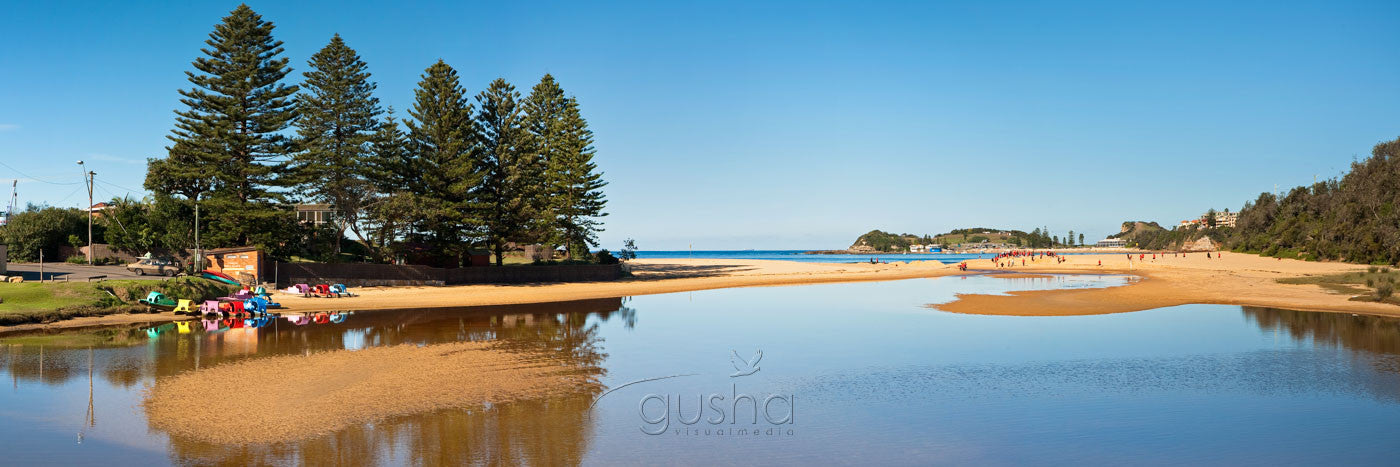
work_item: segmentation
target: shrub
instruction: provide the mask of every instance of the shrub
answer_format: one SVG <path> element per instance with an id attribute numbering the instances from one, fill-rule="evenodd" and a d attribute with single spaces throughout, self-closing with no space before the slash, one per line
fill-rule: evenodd
<path id="1" fill-rule="evenodd" d="M 612 255 L 608 250 L 605 249 L 600 251 L 596 255 L 598 265 L 599 264 L 619 264 L 619 259 Z"/>
<path id="2" fill-rule="evenodd" d="M 1374 287 L 1375 285 L 1375 281 L 1373 277 L 1367 277 L 1365 282 L 1367 287 Z"/>
<path id="3" fill-rule="evenodd" d="M 1383 283 L 1376 287 L 1376 292 L 1378 300 L 1385 300 L 1391 297 L 1393 293 L 1394 285 L 1390 283 Z"/>
<path id="4" fill-rule="evenodd" d="M 1380 272 L 1388 274 L 1392 271 L 1391 270 L 1389 267 L 1382 267 L 1381 269 L 1380 267 Z"/>
<path id="5" fill-rule="evenodd" d="M 1367 268 L 1368 273 L 1374 273 L 1378 272 L 1379 268 L 1376 266 L 1372 265 Z"/>

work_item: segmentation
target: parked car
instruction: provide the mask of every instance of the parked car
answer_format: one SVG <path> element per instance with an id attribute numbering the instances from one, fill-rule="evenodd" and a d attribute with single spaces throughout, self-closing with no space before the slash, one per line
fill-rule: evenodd
<path id="1" fill-rule="evenodd" d="M 181 268 L 179 264 L 171 261 L 160 259 L 143 259 L 136 263 L 132 263 L 125 265 L 126 269 L 139 275 L 155 274 L 160 275 L 175 276 L 180 272 Z"/>

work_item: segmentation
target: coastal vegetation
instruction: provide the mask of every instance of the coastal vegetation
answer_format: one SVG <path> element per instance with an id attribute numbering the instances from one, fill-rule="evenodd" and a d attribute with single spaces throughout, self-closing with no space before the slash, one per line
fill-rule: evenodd
<path id="1" fill-rule="evenodd" d="M 144 199 L 117 199 L 98 221 L 92 240 L 131 253 L 180 254 L 196 246 L 196 217 L 200 248 L 259 246 L 278 258 L 304 258 L 322 261 L 389 261 L 411 256 L 442 266 L 464 265 L 471 251 L 490 250 L 499 266 L 510 249 L 523 245 L 563 246 L 572 261 L 592 262 L 606 202 L 603 177 L 594 160 L 593 134 L 576 100 L 548 73 L 524 95 L 501 78 L 473 97 L 459 81 L 456 69 L 439 59 L 424 70 L 405 119 L 380 104 L 368 65 L 338 33 L 309 59 L 298 83 L 282 42 L 274 37 L 274 24 L 242 4 L 216 24 L 187 74 L 189 88 L 179 90 L 181 103 L 164 157 L 150 158 L 144 186 L 154 194 Z M 14 260 L 36 261 L 40 250 L 59 261 L 57 249 L 74 235 L 87 244 L 85 211 L 31 206 L 0 230 Z M 328 223 L 297 218 L 296 204 L 321 203 L 334 214 Z"/>
<path id="2" fill-rule="evenodd" d="M 1050 233 L 1049 228 L 1035 228 L 1031 232 L 975 227 L 958 229 L 936 235 L 895 234 L 877 230 L 873 230 L 858 237 L 848 251 L 900 252 L 908 252 L 911 245 L 941 245 L 947 247 L 962 247 L 983 244 L 1005 245 L 1030 248 L 1047 248 L 1083 245 L 1083 234 L 1076 235 L 1071 230 L 1063 237 Z"/>
<path id="3" fill-rule="evenodd" d="M 1332 179 L 1294 188 L 1286 194 L 1262 193 L 1240 211 L 1236 227 L 1228 238 L 1228 245 L 1236 251 L 1257 253 L 1270 256 L 1394 265 L 1400 262 L 1400 139 L 1376 144 L 1369 158 L 1351 163 L 1350 171 L 1339 179 Z"/>
<path id="4" fill-rule="evenodd" d="M 1394 296 L 1394 289 L 1400 282 L 1400 270 L 1394 270 L 1389 267 L 1370 266 L 1364 271 L 1356 271 L 1336 274 L 1296 277 L 1278 279 L 1278 282 L 1288 284 L 1314 284 L 1337 293 L 1355 295 L 1351 300 L 1362 301 L 1375 301 L 1400 305 L 1400 300 Z"/>

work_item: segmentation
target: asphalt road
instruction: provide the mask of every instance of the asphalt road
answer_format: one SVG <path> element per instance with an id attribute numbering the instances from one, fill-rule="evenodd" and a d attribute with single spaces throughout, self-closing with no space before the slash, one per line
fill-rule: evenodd
<path id="1" fill-rule="evenodd" d="M 165 279 L 166 277 L 154 275 L 139 276 L 132 272 L 126 270 L 124 266 L 91 266 L 66 263 L 43 263 L 43 280 L 52 280 L 85 281 L 94 276 L 106 275 L 108 279 L 145 279 L 154 280 Z M 9 263 L 7 274 L 23 276 L 25 281 L 35 281 L 40 280 L 40 267 L 38 263 Z"/>

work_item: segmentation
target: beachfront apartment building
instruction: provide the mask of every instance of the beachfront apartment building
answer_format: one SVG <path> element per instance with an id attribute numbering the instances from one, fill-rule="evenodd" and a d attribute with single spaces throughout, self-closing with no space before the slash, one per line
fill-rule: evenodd
<path id="1" fill-rule="evenodd" d="M 1214 216 L 1214 227 L 1235 227 L 1239 216 L 1238 212 L 1226 212 L 1216 212 Z M 1180 221 L 1178 228 L 1182 228 L 1195 227 L 1207 224 L 1210 219 L 1210 213 L 1204 213 L 1199 218 Z"/>

